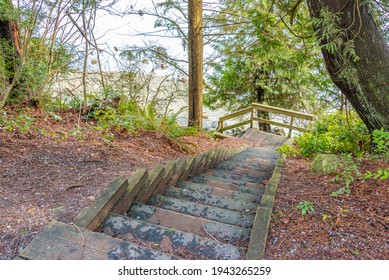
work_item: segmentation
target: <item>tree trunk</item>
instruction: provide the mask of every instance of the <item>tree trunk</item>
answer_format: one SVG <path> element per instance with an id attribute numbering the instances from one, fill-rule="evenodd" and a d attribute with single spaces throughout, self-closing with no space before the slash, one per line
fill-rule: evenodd
<path id="1" fill-rule="evenodd" d="M 261 86 L 256 86 L 255 91 L 257 95 L 257 102 L 259 103 L 263 103 L 265 100 L 265 89 Z M 270 124 L 259 122 L 258 123 L 258 129 L 267 132 L 271 132 L 271 129 Z M 261 118 L 268 119 L 269 119 L 269 112 L 261 111 L 257 111 L 257 116 Z"/>
<path id="2" fill-rule="evenodd" d="M 188 45 L 189 49 L 189 103 L 188 109 L 189 111 L 188 122 L 188 126 L 195 126 L 202 127 L 202 103 L 203 81 L 203 43 L 202 20 L 202 0 L 188 0 L 189 26 L 189 41 Z"/>
<path id="3" fill-rule="evenodd" d="M 16 67 L 15 58 L 19 58 L 22 56 L 23 52 L 22 44 L 21 44 L 18 24 L 16 20 L 12 19 L 6 19 L 0 18 L 0 38 L 2 42 L 8 45 L 1 45 L 2 48 L 4 48 L 3 52 L 4 56 L 5 64 L 8 69 L 6 69 L 10 74 L 15 73 Z M 9 9 L 13 9 L 13 6 L 11 0 L 5 0 L 6 4 L 9 5 Z M 6 48 L 11 48 L 7 50 Z M 11 79 L 10 84 L 12 80 L 12 76 Z"/>
<path id="4" fill-rule="evenodd" d="M 329 0 L 308 0 L 308 5 L 312 18 L 323 18 L 321 12 L 326 9 L 333 14 L 338 13 L 340 31 L 337 36 L 343 40 L 342 44 L 335 51 L 325 47 L 324 45 L 330 43 L 333 38 L 328 41 L 323 40 L 325 20 L 320 27 L 320 24 L 315 26 L 319 40 L 322 45 L 322 51 L 327 69 L 333 81 L 351 103 L 356 111 L 367 126 L 370 131 L 382 128 L 389 132 L 389 47 L 382 34 L 380 29 L 376 24 L 370 11 L 369 5 L 366 1 L 348 0 L 341 0 L 337 1 Z M 355 60 L 350 53 L 350 47 L 353 39 L 355 53 L 358 59 Z"/>
<path id="5" fill-rule="evenodd" d="M 8 86 L 3 96 L 0 95 L 0 109 L 4 106 L 8 99 L 12 91 L 16 85 L 18 65 L 18 59 L 22 58 L 23 52 L 22 43 L 21 43 L 18 23 L 15 19 L 0 18 L 0 48 L 2 48 L 1 53 L 3 57 L 5 67 L 5 71 L 4 75 L 6 80 L 7 80 Z M 9 5 L 9 9 L 13 9 L 13 6 L 11 0 L 6 0 L 6 4 Z"/>

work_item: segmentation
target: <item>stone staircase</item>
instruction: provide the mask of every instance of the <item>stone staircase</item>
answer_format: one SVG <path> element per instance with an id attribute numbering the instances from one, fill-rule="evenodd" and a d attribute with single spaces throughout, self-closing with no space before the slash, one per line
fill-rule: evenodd
<path id="1" fill-rule="evenodd" d="M 85 217 L 72 224 L 53 222 L 41 232 L 19 256 L 25 259 L 198 259 L 231 260 L 245 259 L 251 236 L 253 226 L 267 183 L 271 176 L 279 155 L 272 148 L 279 144 L 270 144 L 272 135 L 261 142 L 268 148 L 250 147 L 216 164 L 213 156 L 206 155 L 202 157 L 212 164 L 194 164 L 196 157 L 189 160 L 193 163 L 178 172 L 177 166 L 173 175 L 180 173 L 179 179 L 173 184 L 167 183 L 166 187 L 154 187 L 147 197 L 135 196 L 123 211 L 114 211 L 118 198 L 112 204 L 109 199 L 96 213 L 103 218 L 97 219 L 93 216 L 88 223 L 84 223 Z M 190 166 L 197 166 L 196 172 L 191 172 Z M 253 137 L 253 132 L 247 132 L 246 137 Z M 132 196 L 121 193 L 118 197 Z M 182 166 L 188 161 L 181 159 Z M 220 152 L 212 153 L 217 158 Z"/>
<path id="2" fill-rule="evenodd" d="M 254 147 L 259 147 L 265 149 L 275 149 L 280 146 L 285 142 L 285 136 L 264 132 L 256 129 L 254 129 L 250 128 L 244 131 L 235 136 L 238 138 L 241 138 L 246 139 L 252 142 Z"/>

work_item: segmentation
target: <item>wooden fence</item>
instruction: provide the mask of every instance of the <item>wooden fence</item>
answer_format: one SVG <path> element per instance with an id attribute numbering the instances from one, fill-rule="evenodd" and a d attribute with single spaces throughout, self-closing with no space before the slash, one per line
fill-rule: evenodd
<path id="1" fill-rule="evenodd" d="M 288 138 L 291 138 L 293 129 L 302 132 L 309 131 L 309 129 L 295 125 L 295 120 L 300 119 L 312 121 L 314 117 L 314 115 L 306 113 L 286 109 L 255 103 L 254 103 L 249 107 L 224 116 L 219 119 L 217 131 L 221 132 L 249 124 L 252 129 L 254 125 L 254 120 L 260 123 L 264 123 L 286 128 L 289 129 Z M 267 112 L 290 117 L 289 123 L 285 123 L 267 119 L 255 116 L 257 111 Z M 250 114 L 250 118 L 232 125 L 224 126 L 224 122 L 228 120 L 247 115 Z"/>

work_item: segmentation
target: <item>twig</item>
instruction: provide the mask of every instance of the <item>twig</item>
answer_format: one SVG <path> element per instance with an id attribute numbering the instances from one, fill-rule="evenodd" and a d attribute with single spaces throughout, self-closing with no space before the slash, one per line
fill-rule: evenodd
<path id="1" fill-rule="evenodd" d="M 214 237 L 211 233 L 209 233 L 205 226 L 203 222 L 203 218 L 199 215 L 198 217 L 200 218 L 200 221 L 203 227 L 203 229 L 209 236 L 210 237 L 214 240 L 219 243 L 222 243 Z"/>
<path id="2" fill-rule="evenodd" d="M 290 231 L 284 238 L 280 243 L 278 246 L 279 249 L 282 244 L 293 231 Z"/>
<path id="3" fill-rule="evenodd" d="M 82 245 L 80 254 L 79 259 L 79 260 L 82 259 L 84 251 L 85 245 L 85 238 L 83 233 L 79 227 L 75 224 L 73 223 L 71 223 L 69 224 L 75 226 L 80 233 L 82 237 Z"/>
<path id="4" fill-rule="evenodd" d="M 242 242 L 241 241 L 241 236 L 242 238 L 244 228 L 245 222 L 243 222 L 242 225 L 238 240 L 238 243 Z M 242 241 L 244 241 L 243 239 Z"/>
<path id="5" fill-rule="evenodd" d="M 75 184 L 77 185 L 72 185 L 68 187 L 65 189 L 66 191 L 71 189 L 85 187 L 85 185 L 81 184 Z"/>
<path id="6" fill-rule="evenodd" d="M 131 229 L 131 233 L 137 240 L 137 241 L 146 247 L 152 250 L 155 250 L 155 248 L 153 248 L 147 243 L 140 239 L 135 232 L 135 230 L 133 229 Z"/>

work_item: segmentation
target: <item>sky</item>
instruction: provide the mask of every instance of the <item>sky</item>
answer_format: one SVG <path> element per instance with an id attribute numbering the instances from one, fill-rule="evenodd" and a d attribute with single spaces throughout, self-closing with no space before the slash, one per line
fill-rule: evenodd
<path id="1" fill-rule="evenodd" d="M 180 39 L 151 37 L 147 38 L 139 36 L 139 33 L 156 32 L 154 25 L 156 18 L 151 16 L 146 15 L 140 16 L 139 14 L 133 15 L 129 15 L 122 17 L 115 15 L 111 15 L 105 12 L 101 12 L 97 17 L 96 36 L 106 49 L 114 53 L 116 50 L 116 56 L 128 46 L 136 45 L 143 46 L 145 41 L 150 41 L 157 42 L 170 50 L 171 53 L 181 57 L 186 55 L 181 45 Z M 149 0 L 138 0 L 129 2 L 119 1 L 118 8 L 123 9 L 128 8 L 132 5 L 135 11 L 138 11 L 152 8 L 152 2 Z"/>

